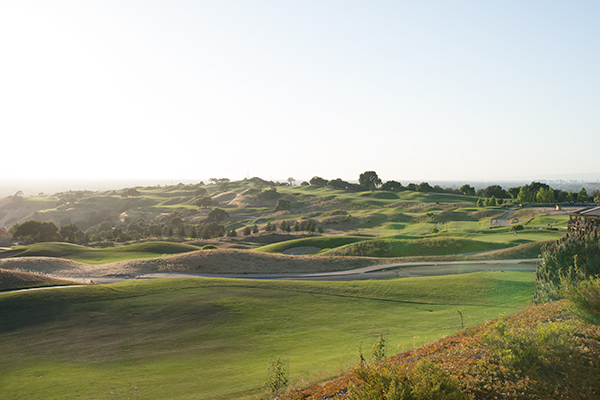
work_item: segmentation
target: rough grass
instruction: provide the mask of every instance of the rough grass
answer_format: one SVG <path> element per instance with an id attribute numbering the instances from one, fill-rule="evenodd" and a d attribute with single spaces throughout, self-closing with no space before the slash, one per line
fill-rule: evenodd
<path id="1" fill-rule="evenodd" d="M 109 398 L 180 399 L 216 398 L 261 398 L 269 360 L 280 356 L 289 368 L 292 384 L 298 385 L 332 376 L 356 362 L 359 344 L 368 349 L 380 334 L 384 334 L 391 350 L 404 351 L 453 332 L 460 323 L 454 309 L 462 308 L 467 325 L 479 324 L 502 313 L 512 313 L 525 306 L 532 297 L 534 276 L 530 273 L 488 272 L 467 275 L 381 281 L 346 282 L 302 282 L 207 279 L 179 279 L 146 281 L 45 291 L 0 294 L 0 351 L 3 355 L 0 371 L 0 385 L 5 399 L 30 398 L 63 399 L 66 395 L 91 399 Z"/>
<path id="2" fill-rule="evenodd" d="M 436 366 L 450 379 L 458 383 L 463 394 L 476 399 L 532 399 L 552 400 L 560 398 L 585 399 L 597 398 L 600 388 L 599 372 L 600 326 L 575 320 L 569 313 L 565 302 L 555 302 L 532 307 L 504 318 L 466 329 L 454 335 L 418 348 L 392 356 L 377 366 L 362 367 L 366 370 L 371 369 L 377 374 L 347 373 L 335 380 L 289 393 L 283 399 L 323 399 L 327 398 L 346 399 L 356 385 L 364 385 L 366 389 L 379 382 L 385 383 L 392 380 L 391 372 L 401 372 L 415 379 L 432 377 L 419 376 L 420 363 L 425 362 Z"/>
<path id="3" fill-rule="evenodd" d="M 329 251 L 324 254 L 339 256 L 361 256 L 384 257 L 429 256 L 468 253 L 495 250 L 506 247 L 504 244 L 467 239 L 444 237 L 437 238 L 409 239 L 376 239 L 366 240 L 350 244 Z"/>
<path id="4" fill-rule="evenodd" d="M 27 246 L 18 246 L 12 249 L 11 252 L 22 250 L 12 257 L 51 257 L 68 259 L 88 264 L 102 264 L 126 260 L 153 258 L 199 250 L 199 247 L 186 244 L 169 242 L 156 241 L 104 248 L 95 248 L 66 243 L 39 243 Z"/>
<path id="5" fill-rule="evenodd" d="M 255 251 L 269 253 L 281 253 L 286 250 L 296 247 L 316 247 L 322 249 L 333 248 L 346 245 L 352 243 L 365 240 L 365 237 L 353 236 L 316 236 L 313 237 L 291 240 L 272 244 L 255 249 Z"/>
<path id="6" fill-rule="evenodd" d="M 56 286 L 73 285 L 75 282 L 54 278 L 47 276 L 23 272 L 0 269 L 0 291 L 13 290 L 18 289 Z"/>

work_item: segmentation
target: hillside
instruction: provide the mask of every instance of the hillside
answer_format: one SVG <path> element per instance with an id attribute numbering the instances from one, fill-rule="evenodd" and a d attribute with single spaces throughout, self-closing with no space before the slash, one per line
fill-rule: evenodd
<path id="1" fill-rule="evenodd" d="M 281 399 L 367 399 L 384 398 L 383 394 L 393 389 L 395 381 L 405 385 L 424 385 L 432 390 L 440 382 L 457 389 L 454 397 L 450 397 L 450 390 L 441 398 L 512 399 L 592 399 L 600 396 L 600 326 L 587 323 L 577 319 L 571 315 L 565 302 L 556 302 L 528 308 L 520 312 L 470 328 L 465 329 L 453 335 L 418 348 L 392 356 L 376 365 L 359 365 L 358 360 L 355 368 L 338 379 L 282 395 Z"/>
<path id="2" fill-rule="evenodd" d="M 0 291 L 28 288 L 32 288 L 52 286 L 72 285 L 74 282 L 61 279 L 58 279 L 42 275 L 23 272 L 0 269 Z"/>
<path id="3" fill-rule="evenodd" d="M 262 399 L 270 357 L 282 357 L 290 367 L 290 377 L 295 385 L 331 378 L 355 363 L 359 345 L 368 350 L 379 334 L 385 334 L 391 348 L 403 351 L 453 333 L 461 325 L 454 309 L 463 309 L 466 326 L 476 325 L 504 313 L 512 313 L 524 308 L 533 297 L 533 273 L 496 271 L 461 275 L 354 282 L 312 282 L 230 279 L 157 279 L 59 289 L 0 293 L 0 353 L 4 354 L 0 368 L 0 385 L 3 389 L 3 399 L 65 399 L 65 394 L 86 399 L 123 398 L 158 399 Z"/>

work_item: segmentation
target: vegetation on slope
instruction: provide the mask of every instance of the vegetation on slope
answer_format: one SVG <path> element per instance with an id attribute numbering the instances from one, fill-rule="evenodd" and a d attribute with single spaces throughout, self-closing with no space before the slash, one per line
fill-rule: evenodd
<path id="1" fill-rule="evenodd" d="M 391 357 L 378 364 L 357 364 L 354 370 L 333 381 L 311 387 L 282 396 L 286 399 L 314 399 L 323 398 L 356 399 L 413 399 L 442 398 L 505 399 L 543 399 L 572 398 L 589 399 L 596 398 L 600 392 L 600 381 L 596 378 L 600 372 L 600 326 L 572 318 L 566 302 L 554 302 L 532 307 L 518 313 L 467 329 L 439 341 Z M 435 374 L 425 373 L 427 365 L 435 365 L 438 369 Z M 426 396 L 418 396 L 427 388 Z"/>
<path id="2" fill-rule="evenodd" d="M 396 239 L 390 238 L 365 240 L 340 247 L 326 252 L 325 254 L 337 256 L 359 256 L 382 257 L 399 257 L 429 255 L 429 256 L 457 254 L 487 251 L 501 249 L 507 246 L 500 243 L 485 242 L 477 240 L 443 237 L 435 237 L 437 238 L 407 239 Z"/>
<path id="3" fill-rule="evenodd" d="M 103 264 L 118 261 L 151 258 L 200 250 L 200 247 L 182 243 L 157 241 L 111 247 L 95 248 L 67 243 L 38 243 L 26 246 L 17 246 L 11 249 L 8 253 L 13 257 L 48 257 L 63 258 L 89 264 Z"/>
<path id="4" fill-rule="evenodd" d="M 500 314 L 518 311 L 530 301 L 533 289 L 532 273 L 487 272 L 465 275 L 383 281 L 343 282 L 305 282 L 208 279 L 181 279 L 140 281 L 70 289 L 0 294 L 0 350 L 4 357 L 0 369 L 0 385 L 6 398 L 64 398 L 64 393 L 85 398 L 136 397 L 147 399 L 254 398 L 262 396 L 269 358 L 280 357 L 290 367 L 292 384 L 330 377 L 353 362 L 358 345 L 363 342 L 367 347 L 382 333 L 394 349 L 406 350 L 453 332 L 461 324 L 454 310 L 463 309 L 466 325 L 481 323 Z"/>
<path id="5" fill-rule="evenodd" d="M 0 291 L 42 287 L 71 285 L 75 283 L 73 282 L 41 275 L 24 272 L 5 270 L 6 269 L 0 269 Z"/>

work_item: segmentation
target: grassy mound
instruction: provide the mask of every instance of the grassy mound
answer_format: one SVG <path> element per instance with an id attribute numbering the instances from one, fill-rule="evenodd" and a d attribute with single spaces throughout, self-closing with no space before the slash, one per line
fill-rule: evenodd
<path id="1" fill-rule="evenodd" d="M 395 257 L 445 255 L 479 252 L 500 249 L 507 246 L 501 243 L 486 242 L 468 239 L 445 237 L 438 238 L 408 239 L 378 239 L 364 240 L 356 243 L 352 243 L 326 252 L 325 254 L 335 256 L 358 256 L 381 257 Z"/>
<path id="2" fill-rule="evenodd" d="M 322 249 L 329 249 L 357 242 L 366 240 L 366 237 L 352 236 L 316 236 L 312 237 L 285 241 L 261 247 L 255 250 L 256 251 L 268 253 L 281 253 L 286 250 L 296 247 L 316 247 Z"/>
<path id="3" fill-rule="evenodd" d="M 0 269 L 0 291 L 19 289 L 40 287 L 55 286 L 72 285 L 74 282 L 53 278 L 46 276 L 23 272 Z"/>
<path id="4" fill-rule="evenodd" d="M 382 281 L 322 282 L 260 281 L 211 279 L 178 279 L 141 281 L 76 288 L 0 294 L 0 351 L 3 355 L 0 371 L 0 384 L 6 399 L 27 398 L 62 399 L 66 395 L 84 398 L 127 398 L 164 399 L 228 398 L 245 399 L 261 397 L 267 376 L 267 366 L 271 357 L 281 357 L 289 367 L 291 384 L 324 379 L 355 363 L 360 342 L 367 349 L 383 333 L 391 348 L 402 352 L 453 332 L 460 324 L 454 310 L 461 307 L 467 325 L 479 324 L 502 313 L 511 313 L 523 308 L 533 296 L 533 273 L 488 272 L 473 274 Z"/>
<path id="5" fill-rule="evenodd" d="M 105 248 L 94 248 L 66 243 L 39 243 L 27 246 L 19 246 L 10 251 L 18 250 L 22 250 L 12 257 L 46 257 L 63 258 L 89 264 L 100 264 L 126 260 L 150 258 L 160 257 L 166 255 L 178 254 L 193 251 L 200 250 L 199 247 L 186 244 L 159 241 L 155 242 L 149 242 Z"/>

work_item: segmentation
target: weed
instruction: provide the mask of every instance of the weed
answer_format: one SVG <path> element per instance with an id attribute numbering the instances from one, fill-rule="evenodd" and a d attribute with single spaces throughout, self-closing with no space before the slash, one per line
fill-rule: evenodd
<path id="1" fill-rule="evenodd" d="M 289 380 L 283 363 L 280 357 L 276 359 L 271 359 L 269 362 L 269 374 L 268 379 L 265 383 L 265 386 L 268 393 L 272 395 L 276 395 L 283 387 L 287 386 Z"/>
<path id="2" fill-rule="evenodd" d="M 371 349 L 371 357 L 373 361 L 374 362 L 378 362 L 385 358 L 386 356 L 386 343 L 385 339 L 381 333 L 378 339 L 374 344 Z"/>
<path id="3" fill-rule="evenodd" d="M 463 309 L 456 309 L 455 311 L 458 316 L 459 316 L 461 325 L 461 330 L 465 329 L 464 328 L 464 318 Z"/>

